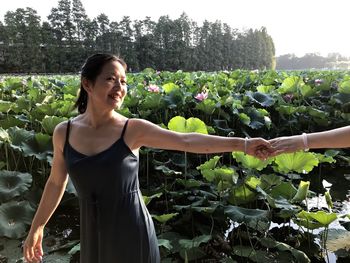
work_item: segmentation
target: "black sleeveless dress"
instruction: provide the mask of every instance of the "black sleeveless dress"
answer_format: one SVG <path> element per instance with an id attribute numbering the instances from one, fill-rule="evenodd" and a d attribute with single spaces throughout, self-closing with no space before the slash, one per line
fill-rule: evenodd
<path id="1" fill-rule="evenodd" d="M 66 139 L 64 149 L 64 158 L 69 175 L 77 191 L 80 205 L 80 237 L 81 241 L 80 254 L 80 263 L 159 263 L 160 259 L 157 239 L 152 219 L 143 201 L 139 187 L 138 174 L 138 159 L 127 146 L 123 139 L 127 124 L 127 119 L 120 138 L 107 149 L 92 156 L 87 156 L 75 150 L 69 143 L 70 121 L 68 121 Z"/>

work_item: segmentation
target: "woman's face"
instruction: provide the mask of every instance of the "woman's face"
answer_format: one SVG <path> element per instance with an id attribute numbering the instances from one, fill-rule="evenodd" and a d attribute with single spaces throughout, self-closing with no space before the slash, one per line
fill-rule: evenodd
<path id="1" fill-rule="evenodd" d="M 111 61 L 105 64 L 101 72 L 97 77 L 94 84 L 88 80 L 86 90 L 87 90 L 89 97 L 88 103 L 92 103 L 94 107 L 99 107 L 113 109 L 119 109 L 122 104 L 127 91 L 126 73 L 123 67 L 119 62 L 115 61 Z"/>

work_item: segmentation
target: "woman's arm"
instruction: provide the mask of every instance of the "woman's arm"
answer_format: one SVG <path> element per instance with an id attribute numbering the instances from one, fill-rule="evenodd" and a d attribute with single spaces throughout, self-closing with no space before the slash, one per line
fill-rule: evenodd
<path id="1" fill-rule="evenodd" d="M 329 148 L 343 148 L 350 147 L 350 126 L 334 129 L 327 131 L 306 134 L 286 137 L 281 137 L 273 139 L 269 141 L 274 150 L 273 155 L 276 155 L 281 153 L 292 152 L 304 149 Z"/>
<path id="2" fill-rule="evenodd" d="M 197 133 L 183 133 L 171 131 L 160 127 L 148 121 L 139 119 L 134 119 L 128 124 L 132 126 L 131 131 L 134 143 L 133 148 L 139 148 L 143 146 L 162 149 L 182 151 L 196 153 L 216 153 L 221 152 L 244 151 L 249 154 L 254 155 L 258 147 L 269 147 L 269 143 L 261 138 L 254 138 L 245 140 L 243 138 L 227 137 L 201 134 Z"/>
<path id="3" fill-rule="evenodd" d="M 54 153 L 52 166 L 49 178 L 46 183 L 42 197 L 35 215 L 28 235 L 25 241 L 23 250 L 24 256 L 27 262 L 33 262 L 40 261 L 43 254 L 42 246 L 43 230 L 50 217 L 51 217 L 58 205 L 64 193 L 68 178 L 67 172 L 63 155 L 63 147 L 65 139 L 65 134 L 66 124 L 59 124 L 55 129 L 53 136 Z"/>

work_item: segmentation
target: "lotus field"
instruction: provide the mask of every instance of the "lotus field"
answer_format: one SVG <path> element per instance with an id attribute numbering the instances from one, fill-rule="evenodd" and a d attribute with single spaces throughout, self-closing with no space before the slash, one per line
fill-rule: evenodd
<path id="1" fill-rule="evenodd" d="M 346 149 L 322 150 L 284 154 L 262 161 L 241 152 L 208 155 L 143 148 L 140 153 L 140 184 L 144 200 L 154 220 L 163 262 L 336 262 L 349 262 L 350 256 L 350 151 Z M 147 69 L 140 73 L 128 74 L 128 93 L 120 113 L 130 118 L 143 118 L 168 129 L 183 132 L 196 132 L 227 136 L 272 138 L 281 136 L 326 130 L 350 124 L 350 73 L 338 71 L 279 72 L 275 71 L 226 71 L 209 73 L 201 72 L 161 72 Z M 7 259 L 16 262 L 21 258 L 21 244 L 28 230 L 50 170 L 52 158 L 52 133 L 57 124 L 78 114 L 72 110 L 80 83 L 79 75 L 66 76 L 51 75 L 47 76 L 0 76 L 0 263 Z M 75 188 L 69 183 L 61 203 L 46 228 L 44 246 L 46 262 L 54 262 L 58 258 L 63 262 L 79 262 L 79 212 Z"/>

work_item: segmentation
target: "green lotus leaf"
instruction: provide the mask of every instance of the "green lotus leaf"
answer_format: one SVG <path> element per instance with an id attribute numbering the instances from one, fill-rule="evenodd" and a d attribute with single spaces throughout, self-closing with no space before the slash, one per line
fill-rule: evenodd
<path id="1" fill-rule="evenodd" d="M 193 179 L 189 179 L 185 180 L 186 179 L 178 179 L 180 178 L 176 179 L 176 183 L 177 182 L 181 184 L 186 188 L 196 188 L 200 187 L 203 183 L 201 181 Z"/>
<path id="2" fill-rule="evenodd" d="M 234 169 L 223 166 L 224 167 L 216 168 L 214 170 L 215 174 L 215 178 L 218 180 L 220 180 L 235 184 L 236 184 L 239 176 Z"/>
<path id="3" fill-rule="evenodd" d="M 169 176 L 172 175 L 178 175 L 182 174 L 182 172 L 176 171 L 171 169 L 164 165 L 158 165 L 160 166 L 157 166 L 156 165 L 155 170 L 159 170 L 163 172 L 164 174 Z"/>
<path id="4" fill-rule="evenodd" d="M 4 142 L 9 142 L 10 140 L 9 134 L 8 134 L 6 130 L 4 130 L 1 126 L 0 128 L 0 140 Z"/>
<path id="5" fill-rule="evenodd" d="M 196 133 L 208 134 L 206 126 L 204 122 L 197 118 L 192 117 L 186 120 L 186 119 L 180 116 L 176 116 L 171 119 L 168 124 L 168 129 L 174 131 L 185 133 L 198 132 Z"/>
<path id="6" fill-rule="evenodd" d="M 335 220 L 337 219 L 337 214 L 335 213 L 328 213 L 324 211 L 310 212 L 305 211 L 303 210 L 297 214 L 297 219 L 299 219 L 307 221 L 313 223 L 315 223 L 320 225 L 320 227 L 325 227 L 327 226 Z"/>
<path id="7" fill-rule="evenodd" d="M 306 181 L 300 181 L 300 183 L 297 192 L 294 197 L 293 196 L 292 202 L 300 202 L 306 199 L 309 188 L 310 183 L 309 181 L 305 182 Z"/>
<path id="8" fill-rule="evenodd" d="M 275 248 L 280 251 L 288 251 L 292 253 L 292 254 L 299 263 L 307 263 L 311 262 L 311 261 L 308 257 L 303 251 L 296 249 L 289 245 L 275 240 L 270 238 L 262 238 L 260 239 L 261 245 L 262 245 L 268 248 Z"/>
<path id="9" fill-rule="evenodd" d="M 244 113 L 240 113 L 239 116 L 239 120 L 240 118 L 241 122 L 245 124 L 245 125 L 249 125 L 251 121 L 250 117 L 246 114 Z"/>
<path id="10" fill-rule="evenodd" d="M 332 156 L 328 156 L 324 154 L 316 153 L 315 154 L 315 155 L 319 161 L 319 163 L 335 163 L 336 161 Z"/>
<path id="11" fill-rule="evenodd" d="M 229 200 L 230 204 L 238 205 L 243 204 L 249 203 L 256 200 L 257 194 L 249 189 L 246 185 L 240 185 L 239 187 L 235 186 L 231 188 L 231 193 L 229 197 Z"/>
<path id="12" fill-rule="evenodd" d="M 240 223 L 244 223 L 249 226 L 256 229 L 261 230 L 265 229 L 266 227 L 266 223 L 269 224 L 269 221 L 270 213 L 268 210 L 252 209 L 245 208 L 236 206 L 226 206 L 224 209 L 224 213 L 232 220 L 235 222 Z"/>
<path id="13" fill-rule="evenodd" d="M 186 101 L 186 97 L 183 92 L 183 91 L 179 89 L 175 89 L 169 94 L 164 96 L 164 100 L 168 105 L 166 106 L 170 109 L 174 109 L 183 105 L 185 105 Z"/>
<path id="14" fill-rule="evenodd" d="M 288 200 L 290 200 L 296 195 L 297 191 L 297 190 L 291 182 L 282 182 L 282 183 L 278 185 L 273 188 L 272 189 L 270 193 L 271 196 L 276 199 L 280 197 L 282 197 Z"/>
<path id="15" fill-rule="evenodd" d="M 37 159 L 42 160 L 49 160 L 53 150 L 52 141 L 52 137 L 46 134 L 38 133 L 36 135 L 35 133 L 34 138 L 33 138 L 22 143 L 22 148 L 24 157 L 25 156 L 35 156 Z"/>
<path id="16" fill-rule="evenodd" d="M 148 205 L 151 201 L 152 200 L 155 198 L 158 198 L 163 195 L 162 194 L 161 192 L 158 193 L 154 194 L 151 196 L 143 196 L 143 199 L 146 205 Z"/>
<path id="17" fill-rule="evenodd" d="M 213 182 L 215 179 L 215 171 L 210 169 L 204 169 L 206 170 L 201 170 L 201 172 L 204 178 L 209 182 Z"/>
<path id="18" fill-rule="evenodd" d="M 140 108 L 144 110 L 148 110 L 148 109 L 152 110 L 155 109 L 160 110 L 165 107 L 165 102 L 161 94 L 159 93 L 151 93 L 147 95 L 140 105 Z"/>
<path id="19" fill-rule="evenodd" d="M 15 105 L 15 104 L 9 101 L 6 101 L 0 100 L 0 112 L 4 112 L 5 113 L 10 111 Z"/>
<path id="20" fill-rule="evenodd" d="M 249 121 L 251 122 L 247 125 L 253 129 L 257 129 L 267 126 L 265 120 L 265 116 L 267 112 L 266 110 L 262 109 L 256 109 L 252 107 L 249 107 L 246 111 L 246 113 L 249 117 L 251 121 Z"/>
<path id="21" fill-rule="evenodd" d="M 73 255 L 80 251 L 80 243 L 76 245 L 68 251 L 68 255 Z"/>
<path id="22" fill-rule="evenodd" d="M 279 113 L 288 115 L 292 115 L 292 114 L 297 112 L 299 108 L 287 105 L 280 105 L 276 107 L 276 109 Z"/>
<path id="23" fill-rule="evenodd" d="M 0 205 L 0 236 L 5 236 L 9 238 L 17 239 L 18 238 L 22 238 L 26 233 L 26 226 L 31 224 L 31 221 L 34 214 L 34 209 L 30 205 L 28 201 L 23 201 L 19 202 L 11 201 Z"/>
<path id="24" fill-rule="evenodd" d="M 196 105 L 195 109 L 197 109 L 203 112 L 208 115 L 212 115 L 217 107 L 215 101 L 211 99 L 205 99 Z"/>
<path id="25" fill-rule="evenodd" d="M 259 188 L 261 184 L 261 179 L 257 177 L 253 176 L 248 176 L 245 180 L 245 184 L 249 186 L 252 189 L 256 190 L 258 186 Z"/>
<path id="26" fill-rule="evenodd" d="M 180 244 L 182 248 L 189 249 L 193 248 L 198 247 L 203 243 L 207 243 L 213 237 L 210 235 L 200 235 L 202 236 L 198 236 L 190 240 L 191 239 L 181 239 L 179 240 L 179 244 Z"/>
<path id="27" fill-rule="evenodd" d="M 264 174 L 262 175 L 261 176 L 262 186 L 260 186 L 264 189 L 268 188 L 269 189 L 273 186 L 278 185 L 282 182 L 282 178 L 281 177 L 274 174 L 267 174 L 269 175 Z"/>
<path id="28" fill-rule="evenodd" d="M 275 101 L 274 100 L 271 96 L 264 93 L 258 92 L 253 92 L 249 91 L 245 94 L 250 98 L 251 101 L 259 104 L 264 107 L 269 107 L 273 105 Z"/>
<path id="29" fill-rule="evenodd" d="M 268 159 L 264 161 L 257 158 L 256 157 L 245 154 L 242 152 L 232 152 L 233 159 L 234 158 L 235 158 L 237 162 L 241 163 L 245 168 L 254 169 L 260 171 L 265 168 L 270 164 L 271 164 L 274 159 L 272 158 L 268 158 Z"/>
<path id="30" fill-rule="evenodd" d="M 343 81 L 339 83 L 339 87 L 338 89 L 339 93 L 341 93 L 350 94 L 350 80 L 346 80 L 344 81 Z"/>
<path id="31" fill-rule="evenodd" d="M 333 207 L 332 197 L 331 196 L 329 191 L 327 191 L 326 193 L 325 191 L 325 196 L 326 202 L 329 208 L 332 209 Z"/>
<path id="32" fill-rule="evenodd" d="M 10 137 L 10 144 L 11 148 L 19 150 L 22 150 L 23 148 L 23 143 L 24 143 L 33 139 L 34 137 L 34 131 L 28 131 L 24 129 L 21 129 L 17 127 L 12 127 L 7 130 L 7 131 Z"/>
<path id="33" fill-rule="evenodd" d="M 158 246 L 160 247 L 162 246 L 169 250 L 172 250 L 173 249 L 173 245 L 172 247 L 170 240 L 164 239 L 158 239 Z"/>
<path id="34" fill-rule="evenodd" d="M 47 116 L 47 114 L 42 121 L 41 123 L 43 128 L 47 134 L 52 135 L 56 126 L 60 123 L 68 119 L 64 117 L 51 116 Z"/>
<path id="35" fill-rule="evenodd" d="M 177 213 L 172 213 L 168 214 L 158 215 L 153 215 L 151 216 L 157 220 L 157 221 L 161 223 L 165 223 L 171 219 L 177 216 L 179 214 Z"/>
<path id="36" fill-rule="evenodd" d="M 304 83 L 301 77 L 297 76 L 292 76 L 285 78 L 283 82 L 279 88 L 278 87 L 277 91 L 282 94 L 289 93 L 296 93 L 299 87 L 300 88 Z"/>
<path id="37" fill-rule="evenodd" d="M 15 171 L 7 171 L 4 170 L 0 171 L 0 202 L 4 202 L 9 200 L 14 197 L 19 196 L 29 189 L 31 185 L 32 181 L 32 177 L 30 174 L 26 173 L 22 173 Z"/>
<path id="38" fill-rule="evenodd" d="M 5 118 L 0 120 L 0 127 L 2 127 L 4 129 L 8 129 L 15 126 L 23 128 L 26 124 L 25 122 L 24 122 L 15 115 L 6 115 L 6 117 Z"/>
<path id="39" fill-rule="evenodd" d="M 237 245 L 232 247 L 232 252 L 236 255 L 241 258 L 248 258 L 245 262 L 248 262 L 248 259 L 250 260 L 249 262 L 263 262 L 270 263 L 272 262 L 269 255 L 266 251 L 250 247 L 250 246 Z M 224 262 L 230 263 L 234 263 L 237 261 L 222 261 Z"/>
<path id="40" fill-rule="evenodd" d="M 321 119 L 327 119 L 329 117 L 329 113 L 310 107 L 308 107 L 308 114 L 311 116 Z"/>
<path id="41" fill-rule="evenodd" d="M 217 163 L 221 157 L 219 156 L 214 156 L 214 157 L 197 167 L 197 170 L 206 170 L 211 169 L 211 170 L 215 168 L 217 164 Z"/>
<path id="42" fill-rule="evenodd" d="M 165 93 L 168 94 L 175 90 L 179 89 L 179 86 L 173 83 L 167 83 L 163 85 L 162 86 L 162 87 Z"/>
<path id="43" fill-rule="evenodd" d="M 299 151 L 300 152 L 282 154 L 275 157 L 275 162 L 277 165 L 276 170 L 281 173 L 289 173 L 293 171 L 300 173 L 306 173 L 310 172 L 313 168 L 319 164 L 319 162 L 316 156 L 312 153 Z"/>
<path id="44" fill-rule="evenodd" d="M 258 92 L 263 93 L 269 94 L 270 93 L 275 90 L 275 87 L 272 85 L 260 85 L 256 88 Z"/>

